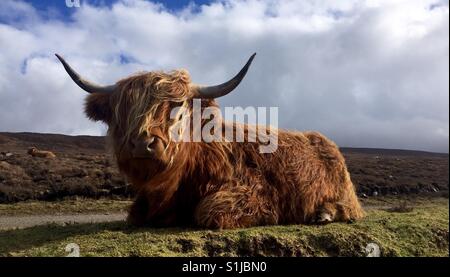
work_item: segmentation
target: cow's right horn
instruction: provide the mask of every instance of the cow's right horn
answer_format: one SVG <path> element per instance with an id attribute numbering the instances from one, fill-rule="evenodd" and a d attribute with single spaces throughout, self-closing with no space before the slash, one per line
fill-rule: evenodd
<path id="1" fill-rule="evenodd" d="M 66 71 L 75 83 L 81 88 L 89 93 L 111 93 L 116 89 L 116 85 L 103 86 L 92 83 L 86 80 L 79 75 L 60 55 L 56 54 L 55 53 L 56 56 L 60 61 L 63 65 Z"/>

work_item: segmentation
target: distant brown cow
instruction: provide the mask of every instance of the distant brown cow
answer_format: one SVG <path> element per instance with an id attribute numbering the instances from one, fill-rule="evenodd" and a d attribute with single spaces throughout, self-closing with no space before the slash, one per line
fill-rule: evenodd
<path id="1" fill-rule="evenodd" d="M 28 150 L 28 154 L 34 157 L 49 158 L 55 158 L 56 156 L 55 154 L 49 151 L 38 150 L 36 147 L 33 147 Z"/>
<path id="2" fill-rule="evenodd" d="M 171 138 L 171 131 L 177 120 L 169 116 L 174 107 L 185 107 L 192 112 L 194 98 L 202 99 L 203 107 L 217 107 L 216 98 L 230 93 L 243 79 L 253 59 L 254 55 L 234 78 L 218 86 L 201 86 L 192 84 L 187 70 L 179 70 L 167 73 L 157 71 L 137 74 L 109 86 L 99 86 L 85 80 L 68 65 L 63 58 L 57 55 L 68 73 L 78 86 L 90 93 L 86 100 L 85 112 L 90 119 L 105 122 L 109 126 L 108 137 L 120 169 L 129 179 L 137 193 L 137 197 L 129 212 L 128 221 L 136 225 L 149 224 L 154 226 L 193 225 L 209 228 L 232 228 L 262 225 L 305 223 L 326 223 L 334 221 L 348 221 L 361 218 L 363 213 L 343 157 L 338 148 L 333 142 L 317 132 L 278 131 L 278 149 L 271 153 L 259 153 L 257 142 L 234 142 L 224 139 L 219 142 L 174 142 Z M 222 126 L 248 131 L 253 126 L 222 122 Z M 202 124 L 208 123 L 205 119 Z"/>

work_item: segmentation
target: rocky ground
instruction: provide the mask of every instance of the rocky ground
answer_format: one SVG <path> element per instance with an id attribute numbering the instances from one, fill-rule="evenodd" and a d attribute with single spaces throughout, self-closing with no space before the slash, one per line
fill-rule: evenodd
<path id="1" fill-rule="evenodd" d="M 111 158 L 106 152 L 104 138 L 83 136 L 75 137 L 56 135 L 30 134 L 10 134 L 0 133 L 0 172 L 0 203 L 12 203 L 31 199 L 51 201 L 68 197 L 81 196 L 91 198 L 107 197 L 112 198 L 127 198 L 131 196 L 129 186 L 120 175 Z M 31 156 L 26 152 L 31 146 L 43 150 L 48 150 L 56 153 L 56 158 L 40 158 Z"/>

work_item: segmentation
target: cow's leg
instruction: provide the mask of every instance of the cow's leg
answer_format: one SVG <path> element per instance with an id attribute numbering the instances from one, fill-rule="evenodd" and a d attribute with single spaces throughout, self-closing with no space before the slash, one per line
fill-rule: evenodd
<path id="1" fill-rule="evenodd" d="M 215 229 L 223 229 L 238 228 L 262 225 L 270 225 L 277 224 L 278 216 L 274 210 L 273 206 L 269 204 L 265 197 L 256 191 L 246 187 L 235 186 L 230 188 L 221 190 L 211 194 L 202 199 L 196 208 L 195 215 L 195 220 L 198 226 Z"/>
<path id="2" fill-rule="evenodd" d="M 132 225 L 137 226 L 141 226 L 145 224 L 147 220 L 147 216 L 149 207 L 149 205 L 148 201 L 146 197 L 142 195 L 138 195 L 135 200 L 131 206 L 129 210 L 129 213 L 127 217 L 127 222 Z"/>

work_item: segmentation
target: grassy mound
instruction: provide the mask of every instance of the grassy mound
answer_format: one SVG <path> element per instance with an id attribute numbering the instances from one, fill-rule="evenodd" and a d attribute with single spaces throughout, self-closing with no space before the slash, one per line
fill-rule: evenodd
<path id="1" fill-rule="evenodd" d="M 17 230 L 0 231 L 0 256 L 66 256 L 65 248 L 68 243 L 79 244 L 81 256 L 367 256 L 366 246 L 370 243 L 376 243 L 379 247 L 381 256 L 449 256 L 449 214 L 448 199 L 437 199 L 410 209 L 368 209 L 366 219 L 350 224 L 335 223 L 324 226 L 308 226 L 304 225 L 274 226 L 218 231 L 171 228 L 167 229 L 137 228 L 128 227 L 124 222 L 103 223 L 99 224 L 49 225 Z"/>

